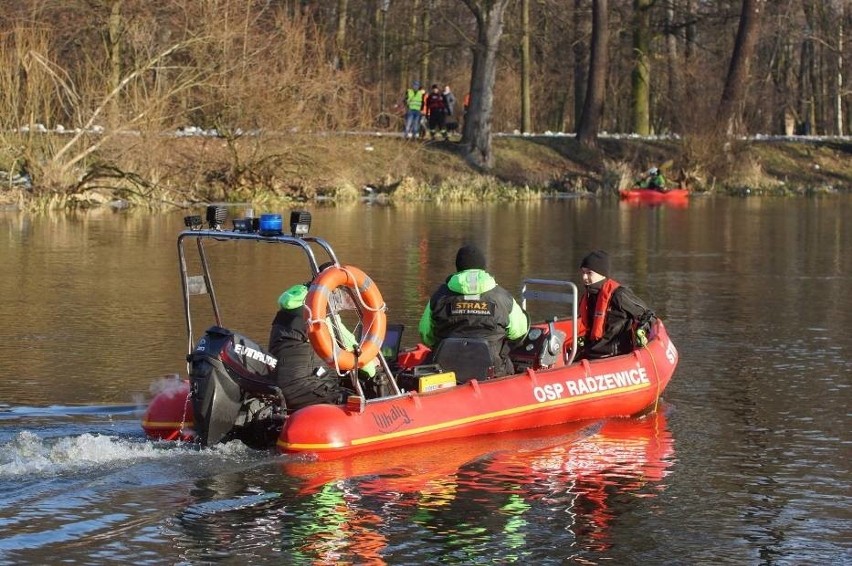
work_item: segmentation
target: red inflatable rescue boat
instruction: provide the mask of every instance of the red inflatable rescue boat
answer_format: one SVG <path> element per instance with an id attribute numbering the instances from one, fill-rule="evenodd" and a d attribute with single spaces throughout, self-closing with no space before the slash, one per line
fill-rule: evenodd
<path id="1" fill-rule="evenodd" d="M 530 299 L 560 305 L 560 312 L 532 326 L 524 341 L 510 352 L 516 374 L 491 379 L 490 356 L 486 343 L 470 339 L 446 339 L 434 354 L 422 345 L 400 353 L 402 326 L 384 323 L 385 306 L 376 284 L 359 269 L 339 264 L 331 247 L 321 239 L 307 236 L 310 214 L 296 211 L 291 217 L 291 236 L 281 233 L 281 219 L 270 229 L 250 220 L 231 231 L 222 229 L 223 212 L 208 210 L 209 229 L 199 227 L 200 217 L 187 217 L 187 229 L 177 238 L 188 336 L 187 380 L 175 380 L 151 400 L 141 425 L 151 439 L 194 441 L 209 445 L 236 439 L 258 448 L 275 446 L 282 453 L 307 455 L 320 460 L 417 444 L 607 418 L 634 416 L 654 411 L 678 364 L 678 353 L 660 319 L 651 326 L 647 344 L 625 355 L 605 359 L 576 361 L 578 290 L 572 282 L 526 278 L 520 293 L 523 308 Z M 306 300 L 306 323 L 324 330 L 309 333 L 312 345 L 325 357 L 330 369 L 351 383 L 348 401 L 341 405 L 321 404 L 290 411 L 276 381 L 276 359 L 246 337 L 224 327 L 215 293 L 205 243 L 232 240 L 279 244 L 305 252 L 314 279 Z M 198 294 L 211 301 L 214 323 L 197 342 L 194 338 L 190 302 Z M 339 321 L 345 310 L 373 323 L 362 329 L 360 342 L 354 346 L 338 336 L 337 323 L 320 320 Z M 371 398 L 365 391 L 357 370 L 374 357 L 388 390 Z M 196 262 L 200 275 L 190 275 L 184 243 L 192 240 L 201 258 Z M 314 254 L 316 247 L 329 256 L 333 277 L 316 277 L 323 271 Z M 350 296 L 348 301 L 329 299 L 342 292 Z"/>

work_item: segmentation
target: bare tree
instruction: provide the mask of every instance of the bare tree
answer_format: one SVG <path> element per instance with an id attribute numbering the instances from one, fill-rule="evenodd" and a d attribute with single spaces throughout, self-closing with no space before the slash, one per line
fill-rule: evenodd
<path id="1" fill-rule="evenodd" d="M 632 72 L 632 96 L 633 132 L 640 135 L 647 135 L 651 134 L 650 119 L 650 56 L 651 36 L 649 11 L 653 0 L 634 0 L 633 54 L 634 58 L 634 64 Z"/>
<path id="2" fill-rule="evenodd" d="M 765 0 L 743 0 L 739 26 L 724 88 L 718 109 L 716 122 L 719 127 L 724 127 L 727 134 L 731 135 L 738 131 L 741 118 L 741 105 L 744 99 L 748 80 L 750 60 L 753 56 L 759 35 L 761 16 L 765 6 Z"/>
<path id="3" fill-rule="evenodd" d="M 836 39 L 836 67 L 837 69 L 836 88 L 834 96 L 835 102 L 835 121 L 836 133 L 841 136 L 844 134 L 843 119 L 843 108 L 842 104 L 843 98 L 843 60 L 844 38 L 844 17 L 845 5 L 842 0 L 836 3 L 836 8 L 838 11 Z"/>
<path id="4" fill-rule="evenodd" d="M 530 81 L 531 66 L 530 51 L 530 9 L 529 0 L 522 0 L 521 15 L 521 132 L 527 132 L 531 131 L 531 104 Z"/>
<path id="5" fill-rule="evenodd" d="M 471 98 L 462 139 L 467 159 L 480 168 L 488 170 L 493 167 L 491 119 L 493 110 L 493 94 L 496 73 L 498 49 L 503 30 L 503 17 L 510 0 L 462 0 L 476 19 L 476 42 L 473 48 L 473 59 L 471 83 Z"/>
<path id="6" fill-rule="evenodd" d="M 670 124 L 670 128 L 677 132 L 681 132 L 683 128 L 680 118 L 680 114 L 677 110 L 683 102 L 682 89 L 682 78 L 678 55 L 677 37 L 675 29 L 675 0 L 666 0 L 666 55 L 668 71 L 668 94 L 667 99 L 669 103 L 666 110 L 665 115 Z"/>
<path id="7" fill-rule="evenodd" d="M 595 147 L 603 108 L 608 61 L 607 40 L 608 33 L 607 0 L 593 0 L 592 19 L 592 34 L 588 84 L 582 116 L 578 127 L 577 138 L 582 145 Z"/>
<path id="8" fill-rule="evenodd" d="M 346 48 L 347 17 L 348 5 L 348 0 L 337 0 L 337 26 L 335 38 L 335 58 L 336 68 L 341 69 L 348 65 L 348 58 Z"/>
<path id="9" fill-rule="evenodd" d="M 581 121 L 585 98 L 585 93 L 587 88 L 586 75 L 588 66 L 586 62 L 588 55 L 587 45 L 584 40 L 583 22 L 581 6 L 584 0 L 574 0 L 573 23 L 574 32 L 576 36 L 573 46 L 573 63 L 574 67 L 573 71 L 574 109 L 573 115 L 574 125 L 578 128 Z"/>
<path id="10" fill-rule="evenodd" d="M 420 75 L 427 89 L 428 84 L 432 79 L 430 70 L 431 66 L 431 55 L 430 36 L 432 23 L 431 16 L 433 9 L 433 0 L 424 0 L 425 4 L 422 11 L 421 23 L 421 27 L 418 40 L 421 45 L 420 70 Z"/>

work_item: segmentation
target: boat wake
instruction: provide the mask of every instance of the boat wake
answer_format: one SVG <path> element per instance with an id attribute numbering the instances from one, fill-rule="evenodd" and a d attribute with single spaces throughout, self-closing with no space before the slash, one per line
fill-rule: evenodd
<path id="1" fill-rule="evenodd" d="M 196 446 L 184 443 L 151 442 L 141 438 L 124 438 L 106 434 L 84 433 L 76 436 L 44 437 L 29 429 L 17 433 L 14 437 L 0 445 L 0 479 L 57 476 L 93 471 L 115 470 L 148 461 L 186 459 L 206 459 L 243 460 L 255 452 L 238 441 L 207 449 L 200 449 Z"/>

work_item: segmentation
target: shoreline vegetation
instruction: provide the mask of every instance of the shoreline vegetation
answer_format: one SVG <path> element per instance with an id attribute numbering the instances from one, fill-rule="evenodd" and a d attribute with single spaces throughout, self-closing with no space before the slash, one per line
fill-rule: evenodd
<path id="1" fill-rule="evenodd" d="M 114 136 L 99 147 L 84 175 L 45 187 L 29 183 L 25 163 L 0 173 L 0 208 L 32 211 L 99 207 L 163 209 L 198 206 L 210 202 L 247 202 L 258 206 L 312 202 L 347 202 L 366 197 L 395 204 L 409 202 L 489 202 L 577 196 L 616 197 L 619 189 L 629 188 L 648 166 L 660 166 L 672 186 L 686 186 L 696 194 L 795 196 L 852 192 L 852 138 L 761 138 L 728 142 L 722 147 L 692 139 L 647 139 L 628 136 L 601 137 L 595 151 L 582 147 L 572 135 L 494 135 L 495 168 L 483 173 L 466 161 L 457 137 L 448 141 L 406 141 L 395 133 L 251 134 L 225 136 L 184 132 L 178 135 L 149 137 L 137 133 Z M 42 133 L 43 143 L 57 145 L 70 134 Z"/>
<path id="2" fill-rule="evenodd" d="M 370 200 L 391 202 L 478 202 L 582 196 L 614 198 L 651 167 L 661 168 L 671 186 L 686 186 L 697 194 L 804 195 L 852 191 L 852 116 L 848 84 L 852 43 L 843 40 L 852 15 L 840 2 L 792 9 L 785 3 L 762 2 L 604 2 L 445 0 L 401 2 L 195 0 L 67 2 L 10 2 L 0 20 L 0 210 L 70 210 L 103 206 L 157 210 L 219 202 L 257 205 Z M 450 117 L 451 142 L 402 140 L 404 109 L 418 110 L 417 83 L 435 92 L 418 105 Z"/>

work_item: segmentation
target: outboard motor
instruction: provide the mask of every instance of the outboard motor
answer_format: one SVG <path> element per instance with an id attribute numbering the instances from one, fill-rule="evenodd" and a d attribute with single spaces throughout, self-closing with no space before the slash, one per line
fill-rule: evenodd
<path id="1" fill-rule="evenodd" d="M 209 328 L 188 357 L 190 364 L 190 385 L 196 432 L 201 443 L 208 446 L 229 438 L 238 438 L 251 446 L 266 445 L 276 437 L 282 423 L 284 406 L 283 396 L 275 381 L 275 369 L 278 360 L 251 340 L 224 328 L 214 326 Z"/>
<path id="2" fill-rule="evenodd" d="M 566 333 L 555 328 L 555 318 L 544 325 L 535 325 L 529 331 L 523 342 L 511 351 L 510 356 L 518 372 L 524 371 L 528 368 L 541 369 L 564 365 L 563 350 L 563 345 L 566 339 Z"/>

